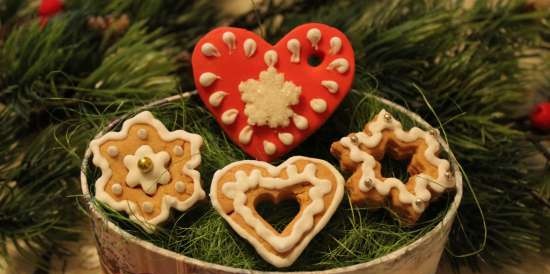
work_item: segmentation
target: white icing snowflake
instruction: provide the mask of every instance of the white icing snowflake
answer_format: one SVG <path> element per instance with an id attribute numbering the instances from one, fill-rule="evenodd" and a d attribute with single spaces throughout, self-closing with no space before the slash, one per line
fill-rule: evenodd
<path id="1" fill-rule="evenodd" d="M 249 79 L 240 83 L 238 87 L 241 94 L 241 99 L 246 103 L 244 111 L 248 118 L 248 124 L 260 126 L 267 125 L 272 128 L 288 126 L 290 119 L 295 112 L 290 107 L 299 103 L 299 97 L 301 93 L 301 87 L 296 85 L 290 81 L 285 81 L 284 74 L 278 73 L 276 69 L 272 66 L 259 73 L 259 80 L 253 79 Z"/>
<path id="2" fill-rule="evenodd" d="M 126 155 L 123 160 L 124 164 L 129 171 L 126 177 L 126 184 L 131 187 L 134 187 L 140 185 L 145 193 L 151 195 L 155 193 L 157 189 L 157 184 L 167 184 L 170 180 L 171 176 L 165 166 L 167 165 L 170 160 L 170 156 L 168 152 L 162 151 L 155 153 L 151 147 L 147 145 L 141 145 L 136 151 L 134 155 Z M 151 170 L 147 172 L 143 172 L 138 166 L 138 161 L 145 157 L 151 159 L 153 166 Z"/>

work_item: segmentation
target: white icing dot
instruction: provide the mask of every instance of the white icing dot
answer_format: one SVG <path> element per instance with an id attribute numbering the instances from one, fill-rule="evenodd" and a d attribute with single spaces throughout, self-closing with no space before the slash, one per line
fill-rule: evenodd
<path id="1" fill-rule="evenodd" d="M 230 55 L 236 48 L 236 38 L 234 33 L 227 31 L 222 34 L 222 39 L 228 47 Z"/>
<path id="2" fill-rule="evenodd" d="M 249 144 L 253 135 L 253 130 L 251 126 L 249 125 L 247 125 L 240 131 L 239 136 L 239 142 L 242 144 Z"/>
<path id="3" fill-rule="evenodd" d="M 267 141 L 263 141 L 264 150 L 267 155 L 273 155 L 276 151 L 276 145 L 271 142 Z"/>
<path id="4" fill-rule="evenodd" d="M 329 54 L 333 54 L 332 55 L 336 54 L 340 52 L 342 46 L 342 42 L 340 38 L 338 37 L 332 37 L 330 40 L 330 47 Z"/>
<path id="5" fill-rule="evenodd" d="M 267 66 L 273 66 L 277 63 L 278 59 L 278 56 L 276 51 L 273 50 L 269 50 L 264 53 L 264 62 L 265 62 Z"/>
<path id="6" fill-rule="evenodd" d="M 184 182 L 180 181 L 177 181 L 175 184 L 175 188 L 176 192 L 181 193 L 185 192 L 186 187 Z"/>
<path id="7" fill-rule="evenodd" d="M 235 121 L 239 112 L 238 110 L 233 108 L 234 109 L 230 109 L 224 112 L 221 117 L 222 123 L 226 124 L 227 125 L 233 124 Z"/>
<path id="8" fill-rule="evenodd" d="M 299 129 L 302 130 L 304 130 L 308 128 L 308 119 L 303 116 L 297 114 L 293 114 L 293 117 L 292 117 L 294 125 Z"/>
<path id="9" fill-rule="evenodd" d="M 142 128 L 138 130 L 137 133 L 138 138 L 142 140 L 146 140 L 148 137 L 148 133 L 146 129 Z"/>
<path id="10" fill-rule="evenodd" d="M 250 57 L 255 53 L 256 49 L 257 46 L 255 41 L 252 39 L 249 38 L 245 40 L 243 45 L 244 51 L 246 57 Z"/>
<path id="11" fill-rule="evenodd" d="M 322 82 L 321 80 L 321 85 L 325 87 L 330 93 L 335 94 L 338 90 L 339 87 L 337 82 L 329 80 L 323 80 Z"/>
<path id="12" fill-rule="evenodd" d="M 204 87 L 208 87 L 212 85 L 215 80 L 222 78 L 217 75 L 211 72 L 204 72 L 206 73 L 202 73 L 199 78 L 199 83 Z"/>
<path id="13" fill-rule="evenodd" d="M 110 157 L 114 157 L 118 156 L 119 152 L 118 148 L 116 146 L 112 145 L 107 148 L 107 152 Z"/>
<path id="14" fill-rule="evenodd" d="M 219 51 L 217 49 L 213 44 L 209 43 L 205 43 L 201 46 L 201 50 L 202 54 L 208 57 L 219 57 L 220 55 Z"/>
<path id="15" fill-rule="evenodd" d="M 310 101 L 310 107 L 317 113 L 322 113 L 326 111 L 327 109 L 327 104 L 325 100 L 319 98 L 315 98 Z"/>
<path id="16" fill-rule="evenodd" d="M 287 48 L 291 53 L 292 54 L 290 60 L 290 62 L 295 63 L 299 63 L 300 61 L 300 44 L 299 40 L 295 39 L 289 39 L 287 43 Z"/>
<path id="17" fill-rule="evenodd" d="M 283 132 L 278 134 L 278 138 L 284 145 L 289 146 L 293 143 L 294 139 L 293 135 L 290 133 L 285 133 Z"/>
<path id="18" fill-rule="evenodd" d="M 112 185 L 111 188 L 112 193 L 118 196 L 120 196 L 121 195 L 123 190 L 121 185 L 118 183 L 116 183 Z"/>
<path id="19" fill-rule="evenodd" d="M 184 150 L 183 150 L 182 146 L 178 145 L 175 145 L 173 148 L 173 153 L 177 156 L 182 156 L 184 154 Z"/>
<path id="20" fill-rule="evenodd" d="M 312 47 L 316 50 L 318 49 L 318 44 L 322 36 L 320 30 L 316 28 L 309 29 L 306 35 L 307 39 L 311 42 Z"/>
<path id="21" fill-rule="evenodd" d="M 334 60 L 327 66 L 327 70 L 335 70 L 339 73 L 342 74 L 348 71 L 349 67 L 349 64 L 347 60 L 343 58 L 338 58 Z"/>
<path id="22" fill-rule="evenodd" d="M 154 205 L 150 202 L 143 202 L 142 207 L 143 211 L 146 213 L 153 213 L 154 209 Z"/>
<path id="23" fill-rule="evenodd" d="M 217 107 L 221 104 L 222 101 L 228 93 L 223 91 L 217 91 L 215 92 L 209 96 L 209 102 L 212 106 Z"/>

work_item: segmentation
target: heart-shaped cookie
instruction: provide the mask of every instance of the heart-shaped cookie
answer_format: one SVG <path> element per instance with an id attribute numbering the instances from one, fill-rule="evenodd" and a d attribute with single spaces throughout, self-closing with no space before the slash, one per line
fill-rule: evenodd
<path id="1" fill-rule="evenodd" d="M 235 162 L 216 172 L 213 178 L 210 195 L 213 206 L 238 234 L 252 244 L 258 253 L 268 262 L 277 267 L 285 267 L 291 265 L 297 258 L 315 235 L 325 226 L 334 213 L 342 199 L 344 192 L 344 180 L 341 174 L 329 163 L 323 160 L 299 156 L 295 156 L 276 167 L 265 162 L 250 160 Z M 296 200 L 300 207 L 299 212 L 289 224 L 280 233 L 264 220 L 256 210 L 257 205 L 266 200 L 270 200 L 276 203 L 289 198 Z"/>
<path id="2" fill-rule="evenodd" d="M 320 127 L 336 109 L 348 92 L 353 80 L 355 66 L 353 49 L 350 42 L 342 32 L 325 24 L 311 23 L 299 26 L 290 32 L 275 45 L 271 45 L 254 33 L 241 28 L 221 27 L 213 30 L 197 42 L 192 57 L 194 79 L 200 97 L 229 137 L 247 153 L 258 160 L 270 161 L 290 151 Z"/>

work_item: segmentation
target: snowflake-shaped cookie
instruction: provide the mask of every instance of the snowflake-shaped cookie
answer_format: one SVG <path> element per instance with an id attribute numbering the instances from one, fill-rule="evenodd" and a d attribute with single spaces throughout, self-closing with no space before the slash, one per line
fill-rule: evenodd
<path id="1" fill-rule="evenodd" d="M 248 118 L 248 124 L 260 126 L 267 125 L 272 128 L 283 126 L 289 126 L 291 116 L 295 113 L 290 107 L 299 103 L 299 97 L 301 93 L 301 87 L 297 86 L 293 83 L 289 81 L 285 81 L 284 74 L 278 73 L 276 69 L 271 66 L 259 74 L 259 80 L 249 79 L 240 83 L 238 87 L 241 94 L 241 99 L 246 103 L 244 111 Z"/>
<path id="2" fill-rule="evenodd" d="M 189 133 L 183 130 L 170 131 L 148 111 L 144 111 L 132 118 L 125 121 L 119 132 L 110 132 L 90 142 L 90 149 L 93 154 L 93 164 L 100 168 L 102 173 L 95 183 L 95 198 L 118 211 L 125 211 L 131 219 L 135 221 L 148 231 L 153 231 L 155 226 L 168 219 L 171 207 L 181 211 L 187 210 L 199 200 L 206 196 L 200 184 L 200 174 L 196 169 L 201 163 L 200 147 L 203 139 L 198 135 Z"/>

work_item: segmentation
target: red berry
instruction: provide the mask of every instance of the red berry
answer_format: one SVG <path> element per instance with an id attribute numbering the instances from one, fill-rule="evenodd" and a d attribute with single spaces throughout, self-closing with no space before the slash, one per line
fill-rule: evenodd
<path id="1" fill-rule="evenodd" d="M 41 0 L 40 5 L 38 10 L 38 14 L 41 16 L 51 16 L 61 11 L 63 7 L 63 2 L 60 0 Z"/>
<path id="2" fill-rule="evenodd" d="M 546 102 L 545 102 L 537 104 L 534 109 L 530 116 L 530 119 L 533 126 L 541 130 L 550 130 L 550 101 Z"/>

